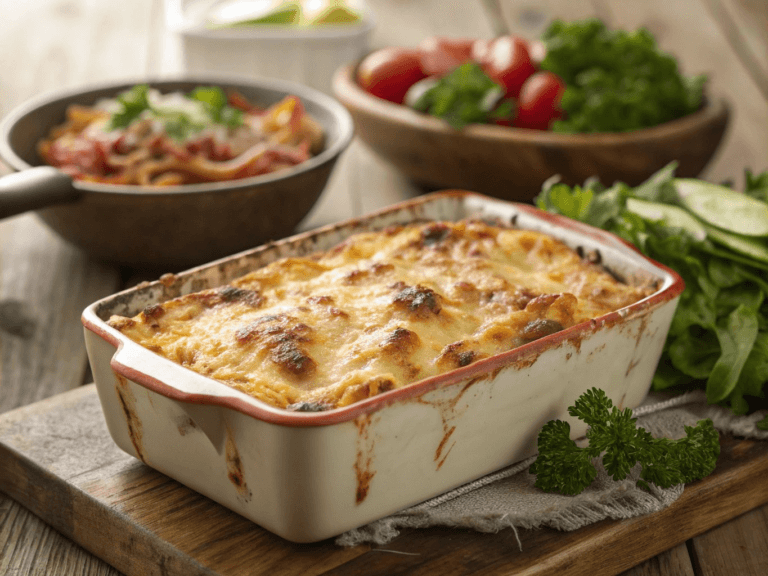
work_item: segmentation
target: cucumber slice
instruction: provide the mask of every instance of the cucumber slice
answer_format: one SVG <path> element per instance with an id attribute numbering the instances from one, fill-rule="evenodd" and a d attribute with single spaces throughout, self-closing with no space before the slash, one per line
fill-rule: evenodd
<path id="1" fill-rule="evenodd" d="M 729 232 L 746 236 L 768 236 L 768 204 L 744 194 L 725 187 L 695 179 L 675 179 L 674 182 L 683 206 L 707 223 L 711 225 Z"/>
<path id="2" fill-rule="evenodd" d="M 703 241 L 707 235 L 707 231 L 701 222 L 683 209 L 676 206 L 641 200 L 633 198 L 628 198 L 626 205 L 628 210 L 648 220 L 657 221 L 662 221 L 668 226 L 682 228 L 692 235 L 697 241 Z"/>
<path id="3" fill-rule="evenodd" d="M 768 263 L 768 242 L 752 236 L 747 236 L 739 235 L 727 232 L 714 227 L 705 225 L 707 234 L 710 239 L 739 253 L 750 257 L 761 262 Z"/>
<path id="4" fill-rule="evenodd" d="M 696 239 L 700 241 L 708 237 L 713 241 L 738 253 L 760 262 L 768 263 L 768 243 L 759 238 L 731 233 L 701 222 L 696 218 L 681 208 L 675 206 L 629 198 L 626 204 L 628 210 L 648 220 L 662 221 L 668 226 L 681 228 L 687 231 Z"/>

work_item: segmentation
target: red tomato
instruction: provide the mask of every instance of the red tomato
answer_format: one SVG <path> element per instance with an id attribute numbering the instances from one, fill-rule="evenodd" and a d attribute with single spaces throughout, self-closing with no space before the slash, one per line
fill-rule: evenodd
<path id="1" fill-rule="evenodd" d="M 546 71 L 534 73 L 522 86 L 518 103 L 517 115 L 514 121 L 513 125 L 517 127 L 546 130 L 554 119 L 559 118 L 561 114 L 560 101 L 565 88 L 563 81 L 556 74 Z"/>
<path id="2" fill-rule="evenodd" d="M 538 70 L 540 66 L 546 55 L 546 46 L 542 41 L 538 40 L 534 40 L 529 42 L 528 43 L 528 51 L 532 61 L 534 67 Z"/>
<path id="3" fill-rule="evenodd" d="M 493 41 L 484 39 L 476 39 L 473 43 L 470 55 L 472 60 L 478 63 L 481 63 L 487 60 L 487 57 L 490 46 Z"/>
<path id="4" fill-rule="evenodd" d="M 507 95 L 517 98 L 521 88 L 526 79 L 536 71 L 527 48 L 527 44 L 523 39 L 511 36 L 502 36 L 489 42 L 486 50 L 481 43 L 475 47 L 475 53 L 483 69 L 490 78 L 504 87 Z"/>
<path id="5" fill-rule="evenodd" d="M 66 169 L 67 173 L 74 174 L 83 174 L 99 176 L 106 174 L 108 170 L 107 160 L 110 144 L 104 141 L 89 140 L 83 137 L 76 137 L 69 141 L 54 141 L 43 155 L 49 164 Z"/>
<path id="6" fill-rule="evenodd" d="M 433 36 L 424 39 L 419 46 L 421 66 L 425 76 L 443 76 L 471 58 L 471 53 L 474 40 L 468 39 L 457 39 Z"/>
<path id="7" fill-rule="evenodd" d="M 357 75 L 358 82 L 361 87 L 370 93 L 381 98 L 400 104 L 411 85 L 425 77 L 421 69 L 419 54 L 419 50 L 395 47 L 389 47 L 374 52 L 366 57 L 359 65 Z"/>

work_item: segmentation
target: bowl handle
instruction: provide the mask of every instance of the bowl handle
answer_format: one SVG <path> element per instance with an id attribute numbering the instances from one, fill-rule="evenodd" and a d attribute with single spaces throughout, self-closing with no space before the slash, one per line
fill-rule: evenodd
<path id="1" fill-rule="evenodd" d="M 72 178 L 55 168 L 48 166 L 40 166 L 7 175 L 0 179 L 0 219 L 55 204 L 71 202 L 80 197 L 80 193 L 73 185 Z"/>

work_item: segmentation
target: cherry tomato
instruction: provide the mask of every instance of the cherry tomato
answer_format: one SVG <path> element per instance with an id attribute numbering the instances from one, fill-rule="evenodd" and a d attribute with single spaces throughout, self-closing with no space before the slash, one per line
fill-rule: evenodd
<path id="1" fill-rule="evenodd" d="M 433 36 L 424 39 L 419 45 L 421 67 L 426 76 L 443 76 L 470 59 L 474 40 L 470 39 L 457 39 Z"/>
<path id="2" fill-rule="evenodd" d="M 540 66 L 546 55 L 546 46 L 542 41 L 538 40 L 528 41 L 528 51 L 532 61 L 534 67 L 538 70 Z"/>
<path id="3" fill-rule="evenodd" d="M 395 47 L 389 47 L 374 52 L 367 56 L 359 65 L 357 75 L 358 83 L 363 89 L 376 96 L 400 104 L 411 85 L 425 77 L 421 69 L 419 50 Z"/>
<path id="4" fill-rule="evenodd" d="M 76 137 L 70 140 L 54 141 L 43 154 L 47 163 L 62 168 L 69 169 L 71 174 L 92 175 L 101 176 L 108 172 L 107 159 L 111 145 L 107 142 L 90 140 L 83 137 Z"/>
<path id="5" fill-rule="evenodd" d="M 492 40 L 480 39 L 476 39 L 473 43 L 470 55 L 471 59 L 477 63 L 481 63 L 487 60 L 487 56 Z"/>
<path id="6" fill-rule="evenodd" d="M 554 73 L 546 71 L 541 71 L 530 76 L 522 86 L 518 103 L 517 115 L 514 121 L 513 125 L 517 127 L 545 130 L 549 128 L 551 121 L 561 116 L 561 110 L 559 104 L 565 88 L 564 82 Z"/>
<path id="7" fill-rule="evenodd" d="M 503 36 L 490 41 L 486 50 L 481 44 L 475 45 L 475 53 L 479 59 L 477 60 L 491 79 L 503 86 L 508 96 L 518 98 L 521 88 L 526 79 L 536 71 L 527 48 L 527 44 L 523 39 L 511 36 Z"/>

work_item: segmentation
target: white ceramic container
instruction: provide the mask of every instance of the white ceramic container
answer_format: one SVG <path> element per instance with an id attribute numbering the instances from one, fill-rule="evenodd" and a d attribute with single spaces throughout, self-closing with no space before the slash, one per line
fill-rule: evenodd
<path id="1" fill-rule="evenodd" d="M 190 2 L 183 0 L 166 0 L 166 19 L 169 29 L 180 36 L 183 67 L 189 73 L 217 73 L 259 78 L 268 77 L 294 81 L 332 95 L 331 84 L 334 72 L 345 63 L 358 60 L 369 51 L 369 39 L 375 23 L 369 11 L 363 10 L 364 18 L 356 23 L 302 27 L 267 25 L 240 28 L 210 29 L 184 13 Z M 197 4 L 207 4 L 198 0 Z"/>
<path id="2" fill-rule="evenodd" d="M 676 273 L 647 259 L 629 245 L 608 233 L 522 205 L 456 191 L 434 194 L 401 204 L 370 216 L 295 236 L 108 297 L 88 307 L 83 314 L 87 349 L 107 424 L 113 439 L 124 451 L 287 539 L 302 542 L 322 540 L 424 500 L 534 454 L 538 430 L 547 421 L 556 417 L 571 422 L 574 438 L 584 434 L 584 425 L 568 415 L 567 408 L 581 393 L 594 386 L 602 388 L 618 407 L 636 407 L 647 394 L 684 281 Z M 470 216 L 500 218 L 518 227 L 543 231 L 599 259 L 611 272 L 627 279 L 653 279 L 659 287 L 654 294 L 632 305 L 501 354 L 343 408 L 317 413 L 297 413 L 275 408 L 163 358 L 127 339 L 104 322 L 114 313 L 132 317 L 147 305 L 221 284 L 280 257 L 306 254 L 333 246 L 354 232 L 422 219 L 456 220 Z"/>

